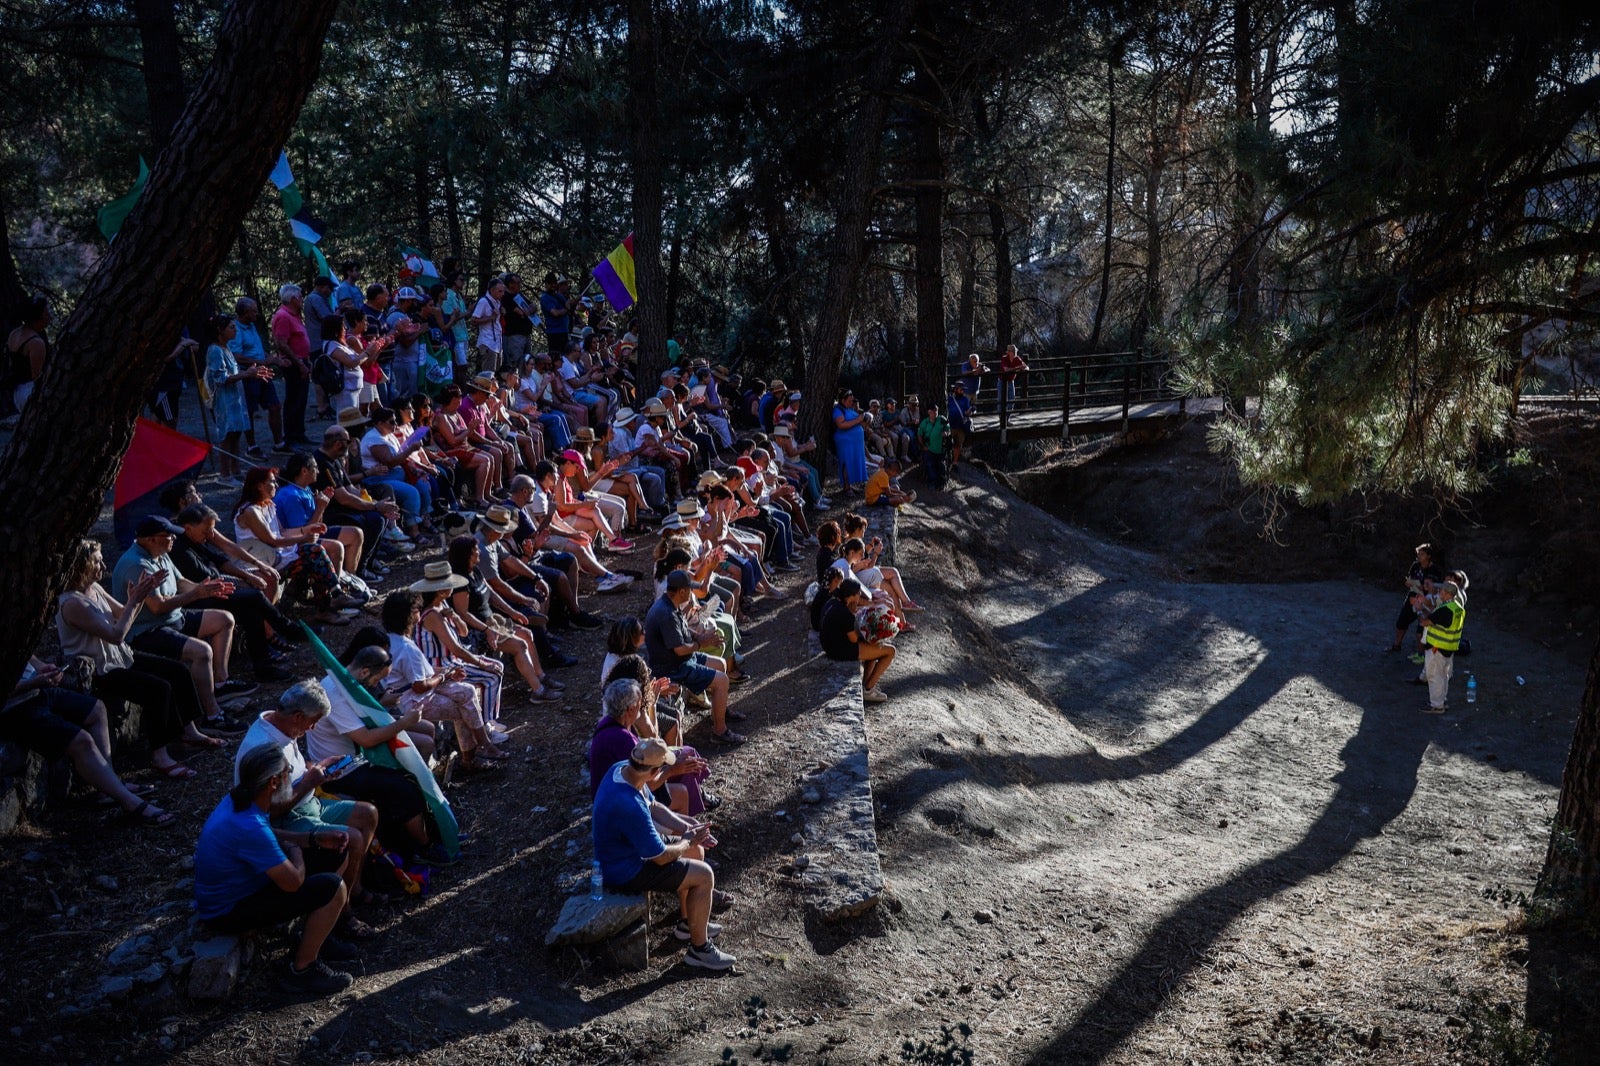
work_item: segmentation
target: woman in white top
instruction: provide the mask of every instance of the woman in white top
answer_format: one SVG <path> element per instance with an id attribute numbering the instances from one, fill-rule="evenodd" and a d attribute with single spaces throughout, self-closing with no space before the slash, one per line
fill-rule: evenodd
<path id="1" fill-rule="evenodd" d="M 344 313 L 335 313 L 324 318 L 321 325 L 322 353 L 332 360 L 340 371 L 342 388 L 333 398 L 333 406 L 338 410 L 359 407 L 364 382 L 362 368 L 367 360 L 363 353 L 350 346 Z"/>
<path id="2" fill-rule="evenodd" d="M 254 557 L 275 568 L 286 580 L 286 588 L 291 600 L 308 600 L 315 610 L 312 620 L 320 624 L 338 626 L 349 624 L 335 609 L 355 605 L 355 601 L 339 594 L 336 558 L 343 563 L 343 547 L 337 540 L 323 542 L 319 539 L 326 527 L 320 524 L 285 530 L 281 526 L 273 497 L 277 487 L 276 473 L 272 468 L 258 467 L 248 471 L 234 517 L 236 542 Z"/>
<path id="3" fill-rule="evenodd" d="M 128 604 L 119 603 L 97 583 L 106 574 L 99 542 L 88 538 L 78 541 L 66 570 L 66 590 L 61 595 L 55 624 L 64 656 L 88 658 L 93 668 L 92 693 L 103 701 L 131 701 L 141 706 L 143 730 L 150 747 L 152 769 L 173 780 L 196 777 L 193 770 L 177 760 L 176 751 L 183 745 L 199 748 L 221 748 L 225 742 L 205 734 L 198 727 L 205 714 L 189 668 L 181 662 L 133 650 L 125 640 L 146 598 L 162 580 L 159 573 L 143 573 L 130 587 Z"/>

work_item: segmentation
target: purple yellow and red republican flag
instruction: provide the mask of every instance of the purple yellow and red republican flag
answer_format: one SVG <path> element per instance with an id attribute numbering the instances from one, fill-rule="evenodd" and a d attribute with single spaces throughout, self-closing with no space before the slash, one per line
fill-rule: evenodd
<path id="1" fill-rule="evenodd" d="M 608 256 L 592 269 L 591 273 L 600 286 L 607 299 L 617 311 L 625 310 L 636 302 L 637 294 L 633 248 L 634 236 L 630 233 Z"/>

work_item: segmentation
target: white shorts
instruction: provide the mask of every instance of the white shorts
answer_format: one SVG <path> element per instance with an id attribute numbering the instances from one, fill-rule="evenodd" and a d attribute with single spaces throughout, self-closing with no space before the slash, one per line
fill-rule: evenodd
<path id="1" fill-rule="evenodd" d="M 881 569 L 877 567 L 872 567 L 854 571 L 855 577 L 863 586 L 873 589 L 879 588 L 883 581 L 883 574 Z"/>

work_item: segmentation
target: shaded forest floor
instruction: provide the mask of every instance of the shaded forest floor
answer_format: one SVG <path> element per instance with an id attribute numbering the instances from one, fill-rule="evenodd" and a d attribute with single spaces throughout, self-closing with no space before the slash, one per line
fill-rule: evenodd
<path id="1" fill-rule="evenodd" d="M 724 939 L 741 972 L 720 979 L 691 976 L 662 925 L 648 973 L 601 973 L 541 943 L 563 897 L 586 873 L 589 831 L 580 757 L 598 697 L 599 639 L 570 639 L 569 710 L 512 710 L 519 761 L 497 779 L 476 779 L 451 791 L 476 839 L 469 859 L 437 874 L 432 898 L 365 915 L 384 928 L 350 992 L 325 1002 L 288 1002 L 269 979 L 282 946 L 254 965 L 234 1003 L 199 1008 L 167 995 L 62 1017 L 97 976 L 102 956 L 162 905 L 187 898 L 182 860 L 225 783 L 223 758 L 196 759 L 199 779 L 159 790 L 184 820 L 165 834 L 110 827 L 92 810 L 59 810 L 0 851 L 0 877 L 15 889 L 0 929 L 8 944 L 0 1007 L 17 1053 L 68 1061 L 557 1063 L 946 1062 L 968 1047 L 979 1062 L 1487 1062 L 1532 1045 L 1520 1022 L 1528 1008 L 1572 1010 L 1561 982 L 1529 982 L 1542 954 L 1505 902 L 1533 882 L 1584 677 L 1571 657 L 1505 618 L 1492 595 L 1472 604 L 1480 702 L 1466 707 L 1459 677 L 1448 717 L 1424 716 L 1410 663 L 1378 652 L 1396 605 L 1393 591 L 1327 568 L 1250 583 L 1080 532 L 974 474 L 904 514 L 900 565 L 929 611 L 883 686 L 893 699 L 868 711 L 879 833 L 892 899 L 851 927 L 808 927 L 791 870 L 792 813 L 808 767 L 807 718 L 819 712 L 800 610 L 792 600 L 763 606 L 748 633 L 757 680 L 741 692 L 752 744 L 713 758 L 719 793 L 719 880 L 741 896 Z M 645 607 L 638 588 L 594 603 L 610 616 Z M 112 892 L 91 882 L 108 871 L 120 880 Z"/>

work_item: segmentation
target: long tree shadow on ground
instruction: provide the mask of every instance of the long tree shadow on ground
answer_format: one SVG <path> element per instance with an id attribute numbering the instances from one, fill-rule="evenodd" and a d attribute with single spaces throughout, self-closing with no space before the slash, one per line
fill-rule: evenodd
<path id="1" fill-rule="evenodd" d="M 1376 836 L 1407 807 L 1415 790 L 1419 765 L 1440 721 L 1421 717 L 1403 722 L 1378 710 L 1364 710 L 1357 731 L 1340 751 L 1344 769 L 1336 778 L 1340 788 L 1296 845 L 1257 862 L 1223 882 L 1192 897 L 1150 931 L 1141 950 L 1104 985 L 1097 997 L 1080 1011 L 1072 1025 L 1035 1052 L 1028 1061 L 1035 1066 L 1099 1062 L 1112 1053 L 1162 1008 L 1174 989 L 1194 969 L 1229 925 L 1253 906 L 1335 866 L 1364 840 Z"/>

